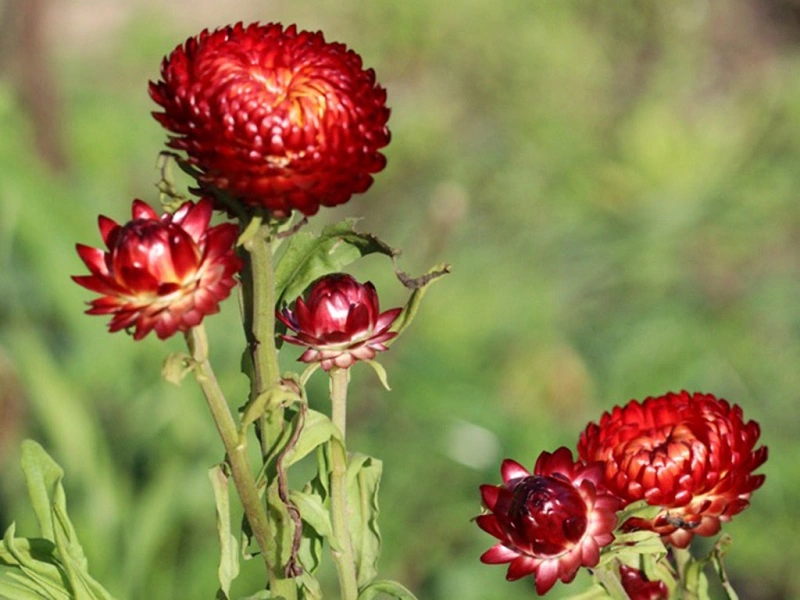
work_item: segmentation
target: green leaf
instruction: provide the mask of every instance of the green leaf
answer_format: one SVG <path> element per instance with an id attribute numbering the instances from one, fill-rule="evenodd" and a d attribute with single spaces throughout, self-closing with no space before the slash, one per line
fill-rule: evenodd
<path id="1" fill-rule="evenodd" d="M 7 594 L 9 588 L 19 593 L 10 598 L 24 597 L 19 590 L 32 590 L 38 592 L 40 598 L 59 600 L 66 598 L 73 600 L 113 600 L 106 590 L 87 573 L 87 561 L 72 524 L 67 514 L 65 493 L 62 485 L 63 471 L 36 441 L 26 440 L 22 447 L 22 465 L 32 505 L 44 539 L 30 540 L 19 540 L 14 538 L 14 526 L 10 527 L 5 534 L 0 561 L 11 567 L 0 572 L 0 593 Z"/>
<path id="2" fill-rule="evenodd" d="M 378 526 L 378 494 L 380 479 L 382 472 L 382 461 L 362 454 L 355 453 L 351 455 L 347 470 L 347 488 L 350 528 L 353 543 L 354 557 L 356 563 L 357 581 L 359 589 L 370 583 L 377 575 L 377 565 L 381 548 L 381 538 Z"/>
<path id="3" fill-rule="evenodd" d="M 301 514 L 301 519 L 314 529 L 319 535 L 328 540 L 332 547 L 336 550 L 340 549 L 333 539 L 332 526 L 329 513 L 325 507 L 323 499 L 319 495 L 302 491 L 290 490 L 289 496 L 291 500 L 297 507 Z"/>
<path id="4" fill-rule="evenodd" d="M 360 257 L 375 253 L 379 253 L 391 257 L 397 256 L 398 252 L 371 234 L 357 232 L 354 228 L 356 220 L 349 219 L 325 227 L 319 236 L 309 232 L 298 232 L 290 237 L 276 266 L 275 275 L 276 296 L 279 306 L 282 302 L 291 301 L 297 297 L 315 280 L 330 273 L 339 272 Z"/>
<path id="5" fill-rule="evenodd" d="M 296 463 L 306 456 L 316 448 L 323 445 L 333 438 L 341 440 L 341 434 L 331 420 L 324 414 L 314 410 L 309 409 L 307 412 L 302 432 L 293 450 L 284 460 L 284 467 L 287 468 Z"/>
<path id="6" fill-rule="evenodd" d="M 662 509 L 660 506 L 653 506 L 648 504 L 646 500 L 641 500 L 630 504 L 617 513 L 618 521 L 618 529 L 620 529 L 625 522 L 632 518 L 639 518 L 645 520 L 650 520 L 656 517 Z"/>
<path id="7" fill-rule="evenodd" d="M 22 457 L 21 462 L 27 485 L 30 499 L 43 537 L 55 542 L 55 526 L 53 516 L 53 507 L 58 503 L 66 513 L 64 493 L 61 483 L 64 474 L 62 469 L 52 459 L 39 444 L 31 440 L 25 440 L 22 444 Z M 86 561 L 82 549 L 76 542 L 72 550 L 76 559 Z"/>
<path id="8" fill-rule="evenodd" d="M 405 587 L 396 581 L 386 580 L 376 580 L 365 587 L 359 592 L 358 600 L 372 600 L 380 594 L 386 594 L 398 600 L 417 600 L 416 596 Z"/>
<path id="9" fill-rule="evenodd" d="M 226 599 L 230 593 L 230 586 L 234 579 L 238 576 L 240 567 L 238 557 L 238 544 L 236 536 L 232 533 L 228 476 L 221 465 L 215 465 L 208 472 L 212 487 L 215 501 L 217 529 L 220 543 L 220 559 L 218 569 L 218 580 L 220 584 L 220 591 Z"/>
<path id="10" fill-rule="evenodd" d="M 22 591 L 37 594 L 30 597 L 38 600 L 42 598 L 56 600 L 71 599 L 72 597 L 65 585 L 66 576 L 56 556 L 56 548 L 51 540 L 15 538 L 15 527 L 13 523 L 5 533 L 0 561 L 11 568 L 4 568 L 0 573 L 0 597 L 17 598 L 28 598 Z M 9 590 L 19 592 L 19 596 L 13 594 Z"/>
<path id="11" fill-rule="evenodd" d="M 422 300 L 430 284 L 438 280 L 443 276 L 450 272 L 450 265 L 442 264 L 434 267 L 421 277 L 413 279 L 398 270 L 396 273 L 401 282 L 407 287 L 414 289 L 402 311 L 390 329 L 399 335 L 385 344 L 391 345 L 405 330 L 412 322 L 418 311 Z"/>
<path id="12" fill-rule="evenodd" d="M 373 369 L 382 385 L 388 391 L 392 391 L 389 385 L 386 371 L 382 365 L 378 361 L 368 359 L 363 361 L 367 364 Z"/>

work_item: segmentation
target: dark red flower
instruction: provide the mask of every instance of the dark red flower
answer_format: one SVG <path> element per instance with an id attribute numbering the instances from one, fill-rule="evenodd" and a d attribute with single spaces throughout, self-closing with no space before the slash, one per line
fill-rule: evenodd
<path id="1" fill-rule="evenodd" d="M 334 206 L 346 202 L 352 194 L 366 191 L 374 181 L 371 175 L 385 168 L 385 157 L 378 151 L 390 142 L 385 90 L 377 84 L 373 69 L 364 69 L 360 56 L 340 43 L 327 43 L 321 32 L 297 31 L 294 25 L 285 28 L 279 24 L 252 24 L 245 27 L 240 23 L 190 38 L 163 61 L 160 82 L 150 84 L 150 95 L 165 111 L 153 115 L 172 134 L 169 146 L 187 152 L 190 161 L 202 171 L 202 180 L 237 197 L 246 204 L 264 207 L 280 218 L 296 210 L 311 216 L 321 206 Z"/>
<path id="2" fill-rule="evenodd" d="M 241 269 L 242 263 L 235 254 L 233 246 L 238 234 L 237 225 L 223 224 L 208 228 L 212 212 L 212 202 L 206 198 L 195 204 L 186 201 L 176 212 L 160 216 L 141 200 L 133 200 L 132 220 L 123 226 L 104 216 L 99 216 L 99 228 L 108 251 L 77 244 L 77 252 L 92 274 L 72 277 L 79 284 L 103 296 L 91 302 L 86 314 L 113 315 L 109 325 L 110 332 L 134 327 L 133 338 L 139 340 L 153 330 L 163 340 L 178 331 L 185 331 L 199 324 L 204 316 L 219 311 L 218 303 L 227 297 L 235 283 L 234 275 Z"/>
<path id="3" fill-rule="evenodd" d="M 371 281 L 361 285 L 350 275 L 338 273 L 319 278 L 310 288 L 305 300 L 301 297 L 294 302 L 294 310 L 287 308 L 277 314 L 278 318 L 290 329 L 296 332 L 297 336 L 281 335 L 283 339 L 291 343 L 309 347 L 299 360 L 306 362 L 320 362 L 323 369 L 328 370 L 333 367 L 348 368 L 358 360 L 368 360 L 373 358 L 377 352 L 387 350 L 385 342 L 398 335 L 388 330 L 401 312 L 402 308 L 396 308 L 380 313 L 377 293 Z"/>
<path id="4" fill-rule="evenodd" d="M 613 541 L 619 500 L 599 487 L 602 479 L 602 465 L 598 463 L 588 466 L 581 462 L 574 462 L 571 451 L 562 446 L 553 453 L 544 452 L 539 456 L 532 474 L 515 461 L 508 459 L 502 462 L 501 471 L 504 484 L 499 486 L 484 485 L 480 488 L 484 504 L 489 511 L 475 519 L 479 527 L 501 541 L 481 556 L 481 561 L 487 564 L 510 563 L 506 579 L 513 581 L 528 575 L 534 575 L 538 595 L 546 593 L 558 579 L 566 583 L 572 581 L 581 566 L 597 566 L 600 556 L 600 549 Z"/>
<path id="5" fill-rule="evenodd" d="M 668 600 L 668 589 L 666 585 L 663 581 L 650 581 L 646 577 L 639 569 L 622 564 L 620 567 L 620 574 L 623 587 L 631 600 Z"/>
<path id="6" fill-rule="evenodd" d="M 713 395 L 683 392 L 648 398 L 641 403 L 634 400 L 603 414 L 598 424 L 590 423 L 581 435 L 578 446 L 579 457 L 587 461 L 604 461 L 606 485 L 628 504 L 645 498 L 650 505 L 664 507 L 653 520 L 631 519 L 624 525 L 629 529 L 641 528 L 658 532 L 666 542 L 685 549 L 694 535 L 710 536 L 719 532 L 721 521 L 727 521 L 748 506 L 751 493 L 763 484 L 765 476 L 752 473 L 767 460 L 768 452 L 764 445 L 755 450 L 761 427 L 754 421 L 744 422 L 741 408 Z"/>

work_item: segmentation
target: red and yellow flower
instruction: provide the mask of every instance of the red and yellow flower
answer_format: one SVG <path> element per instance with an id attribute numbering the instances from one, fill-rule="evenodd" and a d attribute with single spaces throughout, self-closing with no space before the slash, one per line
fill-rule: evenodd
<path id="1" fill-rule="evenodd" d="M 717 533 L 723 523 L 747 507 L 752 493 L 763 484 L 765 476 L 752 474 L 768 459 L 767 446 L 756 447 L 761 427 L 754 421 L 744 422 L 742 409 L 712 395 L 684 391 L 632 402 L 603 414 L 599 423 L 590 423 L 580 437 L 577 451 L 582 460 L 605 462 L 605 484 L 627 504 L 644 499 L 651 505 L 664 508 L 653 520 L 631 519 L 624 525 L 628 529 L 649 529 L 661 534 L 664 541 L 680 548 L 687 547 L 694 535 L 709 536 Z"/>
<path id="2" fill-rule="evenodd" d="M 350 275 L 338 273 L 319 278 L 310 288 L 305 299 L 296 298 L 293 309 L 288 308 L 276 313 L 281 322 L 297 335 L 280 335 L 284 340 L 308 348 L 299 360 L 310 363 L 319 361 L 326 372 L 333 367 L 348 368 L 357 361 L 373 359 L 377 352 L 387 350 L 386 342 L 397 336 L 396 332 L 388 331 L 401 312 L 402 308 L 394 308 L 380 313 L 377 291 L 371 282 L 361 284 Z"/>
<path id="3" fill-rule="evenodd" d="M 613 531 L 617 523 L 616 512 L 620 506 L 619 500 L 602 488 L 602 464 L 587 465 L 580 461 L 574 462 L 570 449 L 562 447 L 553 453 L 543 452 L 539 457 L 532 473 L 513 460 L 507 459 L 501 465 L 503 486 L 483 485 L 480 489 L 484 504 L 489 512 L 476 518 L 479 527 L 500 541 L 481 556 L 481 561 L 487 564 L 509 563 L 507 579 L 511 581 L 530 575 L 534 575 L 537 594 L 545 594 L 558 580 L 570 583 L 581 566 L 592 567 L 599 563 L 600 549 L 614 541 Z"/>
<path id="4" fill-rule="evenodd" d="M 113 332 L 131 328 L 137 341 L 153 330 L 163 340 L 178 331 L 185 331 L 199 324 L 205 316 L 219 311 L 219 302 L 227 297 L 236 283 L 234 276 L 242 267 L 241 261 L 235 254 L 233 246 L 238 234 L 238 227 L 232 223 L 209 227 L 213 207 L 210 199 L 204 199 L 196 204 L 187 201 L 175 212 L 159 216 L 151 207 L 139 200 L 133 201 L 132 220 L 122 226 L 105 216 L 99 216 L 99 228 L 107 250 L 77 244 L 77 252 L 92 274 L 72 277 L 78 284 L 102 295 L 90 303 L 88 314 L 112 315 L 108 330 Z"/>
<path id="5" fill-rule="evenodd" d="M 366 191 L 373 182 L 372 174 L 384 169 L 385 157 L 378 151 L 390 142 L 385 90 L 376 81 L 374 70 L 364 69 L 360 56 L 342 44 L 326 42 L 321 32 L 298 31 L 294 25 L 285 28 L 279 24 L 253 24 L 245 26 L 240 23 L 190 38 L 162 61 L 161 80 L 150 85 L 150 95 L 164 110 L 153 115 L 171 134 L 169 146 L 187 153 L 190 162 L 200 169 L 202 181 L 225 191 L 248 205 L 264 207 L 278 217 L 288 216 L 294 209 L 311 216 L 322 206 L 334 206 L 346 202 L 352 194 Z"/>

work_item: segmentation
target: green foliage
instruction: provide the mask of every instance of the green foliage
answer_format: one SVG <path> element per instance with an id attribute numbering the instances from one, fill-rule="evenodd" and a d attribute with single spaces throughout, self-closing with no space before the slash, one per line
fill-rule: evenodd
<path id="1" fill-rule="evenodd" d="M 287 240 L 276 267 L 275 280 L 276 296 L 279 304 L 291 302 L 303 292 L 313 281 L 327 274 L 344 271 L 345 267 L 359 258 L 376 252 L 391 257 L 398 253 L 374 235 L 356 232 L 354 226 L 356 221 L 352 219 L 325 227 L 319 235 L 301 231 L 294 234 Z"/>
<path id="2" fill-rule="evenodd" d="M 20 539 L 15 538 L 15 525 L 11 524 L 4 537 L 0 563 L 6 567 L 0 569 L 0 596 L 24 600 L 28 598 L 44 598 L 48 600 L 113 600 L 112 596 L 88 574 L 88 563 L 73 526 L 67 514 L 65 493 L 62 485 L 63 471 L 35 441 L 27 440 L 23 443 L 22 456 L 22 466 L 28 487 L 31 504 L 39 524 L 42 538 Z"/>
<path id="3" fill-rule="evenodd" d="M 232 531 L 231 518 L 230 494 L 228 481 L 229 476 L 224 465 L 214 465 L 208 473 L 213 491 L 216 508 L 217 528 L 220 546 L 220 560 L 218 570 L 218 576 L 220 587 L 217 596 L 219 600 L 225 600 L 229 597 L 231 584 L 238 575 L 240 569 L 237 537 Z"/>

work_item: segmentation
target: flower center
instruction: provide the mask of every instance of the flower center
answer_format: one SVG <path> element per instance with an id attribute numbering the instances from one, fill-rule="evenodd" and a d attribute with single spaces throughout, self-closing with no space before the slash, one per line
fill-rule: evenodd
<path id="1" fill-rule="evenodd" d="M 557 556 L 570 549 L 581 540 L 587 528 L 587 507 L 578 490 L 570 482 L 555 476 L 546 476 L 534 475 L 520 480 L 513 489 L 513 498 L 509 511 L 515 545 L 532 555 L 543 557 Z"/>

